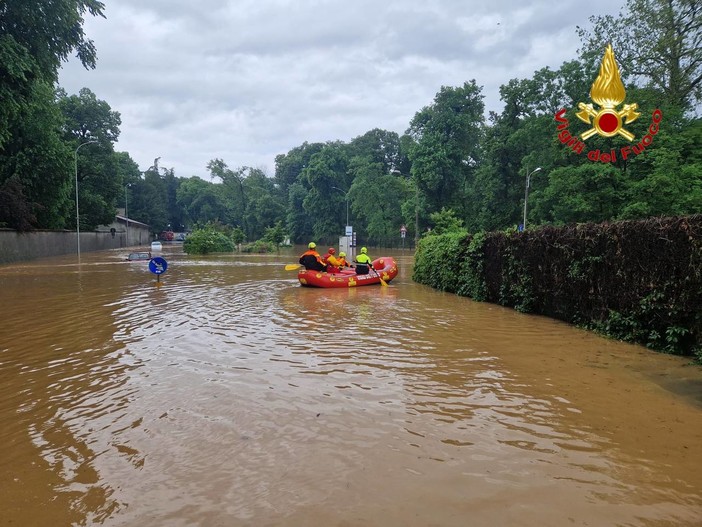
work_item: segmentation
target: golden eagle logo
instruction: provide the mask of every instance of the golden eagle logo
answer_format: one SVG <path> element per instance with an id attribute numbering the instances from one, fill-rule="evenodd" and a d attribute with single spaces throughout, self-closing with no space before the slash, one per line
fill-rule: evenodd
<path id="1" fill-rule="evenodd" d="M 608 43 L 600 68 L 599 73 L 590 90 L 590 98 L 601 107 L 599 111 L 595 109 L 592 103 L 586 104 L 581 102 L 577 106 L 581 110 L 575 114 L 580 120 L 592 126 L 590 129 L 581 134 L 582 140 L 586 140 L 595 134 L 605 137 L 612 137 L 618 134 L 630 141 L 634 140 L 634 135 L 623 128 L 623 124 L 628 124 L 636 120 L 641 114 L 637 112 L 638 104 L 625 104 L 620 111 L 616 109 L 626 98 L 626 94 L 615 58 L 612 46 Z"/>

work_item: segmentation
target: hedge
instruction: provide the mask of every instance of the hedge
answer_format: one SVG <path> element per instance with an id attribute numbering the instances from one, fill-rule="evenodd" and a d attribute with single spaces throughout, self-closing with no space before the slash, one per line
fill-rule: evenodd
<path id="1" fill-rule="evenodd" d="M 421 240 L 415 256 L 414 280 L 441 290 L 514 308 L 520 311 L 548 316 L 591 329 L 615 338 L 640 344 L 659 351 L 702 358 L 702 214 L 682 217 L 652 218 L 647 220 L 581 224 L 563 227 L 543 227 L 523 232 L 497 232 L 469 234 L 465 231 L 427 237 Z"/>

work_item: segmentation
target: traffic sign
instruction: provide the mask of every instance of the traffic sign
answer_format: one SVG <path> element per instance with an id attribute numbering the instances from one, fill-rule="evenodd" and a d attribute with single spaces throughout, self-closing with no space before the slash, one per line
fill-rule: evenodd
<path id="1" fill-rule="evenodd" d="M 164 258 L 160 257 L 153 257 L 149 262 L 149 270 L 154 274 L 159 275 L 167 271 L 168 266 L 167 262 Z"/>

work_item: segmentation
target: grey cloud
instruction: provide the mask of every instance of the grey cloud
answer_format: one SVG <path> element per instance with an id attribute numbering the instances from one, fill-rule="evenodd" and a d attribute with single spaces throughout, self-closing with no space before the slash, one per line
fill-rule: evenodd
<path id="1" fill-rule="evenodd" d="M 416 111 L 429 104 L 442 85 L 457 86 L 473 78 L 482 86 L 487 110 L 500 111 L 499 86 L 514 77 L 526 77 L 544 66 L 558 67 L 563 60 L 574 58 L 578 46 L 574 25 L 586 23 L 588 14 L 576 0 L 539 0 L 516 6 L 512 0 L 475 1 L 361 0 L 356 1 L 214 0 L 107 0 L 106 20 L 86 18 L 85 33 L 95 41 L 98 53 L 98 69 L 86 72 L 74 60 L 65 65 L 59 80 L 71 94 L 86 86 L 122 115 L 122 132 L 117 149 L 128 151 L 144 170 L 160 155 L 164 166 L 174 168 L 178 176 L 206 175 L 205 163 L 217 156 L 231 165 L 266 166 L 271 174 L 274 157 L 306 141 L 348 140 L 376 127 L 403 133 Z M 592 0 L 586 7 L 616 12 L 620 9 L 606 0 Z"/>

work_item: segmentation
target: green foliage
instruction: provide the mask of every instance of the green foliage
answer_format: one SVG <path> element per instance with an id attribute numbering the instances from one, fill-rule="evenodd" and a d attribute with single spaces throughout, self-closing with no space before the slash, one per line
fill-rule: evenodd
<path id="1" fill-rule="evenodd" d="M 473 80 L 458 88 L 444 86 L 436 95 L 433 104 L 420 110 L 411 121 L 408 133 L 415 142 L 409 146 L 408 157 L 412 163 L 411 174 L 433 211 L 443 206 L 458 208 L 462 206 L 462 191 L 466 182 L 473 177 L 474 168 L 479 157 L 479 144 L 482 132 L 484 105 L 480 87 Z"/>
<path id="2" fill-rule="evenodd" d="M 430 214 L 429 217 L 433 225 L 433 230 L 429 233 L 432 235 L 441 235 L 450 232 L 464 231 L 462 220 L 456 216 L 456 214 L 453 210 L 442 207 L 441 211 Z"/>
<path id="3" fill-rule="evenodd" d="M 622 74 L 625 79 L 628 71 L 645 80 L 647 86 L 662 92 L 671 106 L 684 109 L 692 109 L 702 98 L 702 10 L 699 5 L 699 0 L 627 0 L 626 7 L 615 17 L 608 15 L 591 17 L 592 30 L 579 28 L 580 37 L 583 42 L 583 56 L 590 61 L 600 60 L 604 51 L 604 43 L 612 43 L 618 62 L 628 65 Z"/>
<path id="4" fill-rule="evenodd" d="M 460 269 L 469 245 L 466 231 L 454 231 L 438 236 L 429 236 L 421 240 L 417 248 L 413 273 L 413 280 L 440 290 L 456 293 L 462 285 L 458 279 Z"/>
<path id="5" fill-rule="evenodd" d="M 4 187 L 3 200 L 7 207 L 0 208 L 0 220 L 9 226 L 23 230 L 34 228 L 65 228 L 67 218 L 73 217 L 72 225 L 75 226 L 75 213 L 73 156 L 70 147 L 61 140 L 62 117 L 54 101 L 54 90 L 45 82 L 37 82 L 32 85 L 23 105 L 17 109 L 16 117 L 9 124 L 14 132 L 0 150 L 0 187 Z"/>
<path id="6" fill-rule="evenodd" d="M 263 240 L 258 240 L 252 243 L 247 244 L 242 247 L 242 252 L 247 253 L 273 253 L 278 251 L 278 245 L 269 241 Z"/>
<path id="7" fill-rule="evenodd" d="M 430 104 L 416 112 L 404 135 L 375 128 L 347 142 L 304 143 L 277 157 L 274 177 L 268 177 L 262 170 L 245 166 L 231 168 L 220 158 L 207 164 L 212 181 L 176 177 L 175 170 L 158 167 L 158 158 L 143 174 L 127 153 L 114 153 L 114 144 L 119 136 L 120 115 L 86 88 L 71 96 L 61 90 L 51 93 L 59 64 L 76 51 L 86 67 L 95 67 L 95 48 L 82 32 L 83 15 L 102 16 L 104 5 L 96 0 L 35 1 L 5 0 L 0 14 L 0 223 L 22 229 L 74 227 L 75 219 L 73 164 L 77 159 L 81 224 L 85 230 L 112 220 L 114 209 L 129 201 L 129 217 L 150 225 L 153 232 L 215 222 L 238 229 L 239 242 L 271 238 L 271 226 L 283 225 L 293 242 L 335 243 L 350 222 L 362 244 L 400 246 L 399 227 L 406 224 L 410 239 L 417 239 L 430 228 L 432 237 L 464 227 L 470 232 L 498 231 L 516 226 L 523 217 L 526 175 L 538 166 L 543 169 L 531 179 L 527 222 L 531 227 L 700 213 L 702 209 L 702 119 L 689 117 L 701 94 L 702 39 L 698 3 L 694 0 L 628 0 L 621 17 L 593 17 L 593 31 L 580 31 L 584 52 L 556 69 L 539 68 L 529 78 L 511 79 L 499 89 L 504 108 L 485 122 L 482 89 L 474 79 L 455 87 L 441 85 Z M 557 140 L 554 113 L 563 108 L 572 122 L 578 103 L 586 101 L 602 57 L 602 43 L 612 38 L 625 82 L 628 101 L 639 103 L 641 118 L 625 126 L 640 139 L 650 124 L 652 108 L 662 108 L 664 117 L 659 133 L 643 154 L 607 164 L 594 162 L 567 149 Z M 586 148 L 607 151 L 630 144 L 624 139 L 593 136 Z M 529 283 L 523 283 L 520 291 L 504 291 L 505 298 L 527 308 L 530 303 Z M 480 280 L 465 282 L 464 290 L 480 295 Z M 516 262 L 505 267 L 504 273 L 524 277 Z M 77 146 L 90 138 L 100 140 L 75 154 Z M 586 261 L 577 260 L 572 272 L 586 272 Z"/>
<path id="8" fill-rule="evenodd" d="M 562 224 L 605 221 L 616 217 L 624 205 L 627 187 L 623 172 L 613 166 L 590 163 L 574 167 L 566 167 L 555 169 L 547 175 L 548 182 L 543 191 L 535 191 L 531 194 L 533 215 L 541 221 L 556 224 Z"/>
<path id="9" fill-rule="evenodd" d="M 663 352 L 699 357 L 702 346 L 702 312 L 698 307 L 702 301 L 702 215 L 675 218 L 660 218 L 645 221 L 592 224 L 529 231 L 524 233 L 477 233 L 471 237 L 459 232 L 428 236 L 421 240 L 415 258 L 414 280 L 438 289 L 512 307 L 518 311 L 538 313 L 581 325 L 611 337 L 638 343 Z"/>
<path id="10" fill-rule="evenodd" d="M 471 237 L 465 256 L 458 279 L 459 284 L 456 291 L 458 295 L 469 297 L 477 301 L 483 301 L 487 299 L 487 287 L 485 273 L 486 257 L 485 253 L 486 235 L 484 232 L 479 232 Z"/>
<path id="11" fill-rule="evenodd" d="M 512 306 L 515 310 L 526 313 L 533 312 L 536 306 L 536 301 L 532 274 L 527 262 L 521 257 L 520 246 L 513 244 L 509 244 L 505 249 L 503 255 L 501 284 L 499 292 L 499 303 L 506 306 Z"/>
<path id="12" fill-rule="evenodd" d="M 349 198 L 352 204 L 353 218 L 362 226 L 356 230 L 361 232 L 367 243 L 380 245 L 383 241 L 396 237 L 399 228 L 402 215 L 402 201 L 412 194 L 408 180 L 395 174 L 389 173 L 386 163 L 373 161 L 368 157 L 355 157 L 350 161 L 349 172 L 354 176 L 354 182 L 349 192 Z M 340 218 L 344 214 L 340 208 Z"/>
<path id="13" fill-rule="evenodd" d="M 203 254 L 232 252 L 235 248 L 234 241 L 223 232 L 211 226 L 195 230 L 186 238 L 183 244 L 183 249 L 186 254 Z"/>
<path id="14" fill-rule="evenodd" d="M 262 240 L 271 244 L 276 248 L 280 246 L 286 238 L 287 234 L 282 224 L 282 221 L 278 221 L 273 227 L 267 227 Z"/>
<path id="15" fill-rule="evenodd" d="M 229 236 L 233 241 L 236 245 L 242 244 L 246 239 L 245 233 L 243 231 L 240 227 L 233 227 L 229 233 Z"/>

